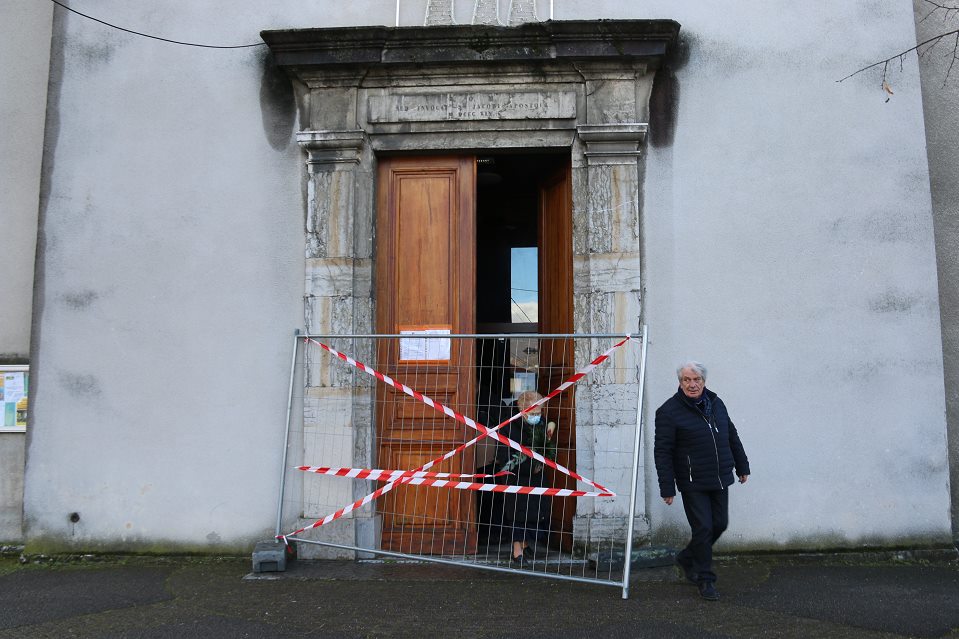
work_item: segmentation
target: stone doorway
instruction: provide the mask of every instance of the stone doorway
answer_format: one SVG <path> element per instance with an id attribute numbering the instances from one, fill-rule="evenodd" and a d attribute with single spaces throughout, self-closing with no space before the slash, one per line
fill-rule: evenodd
<path id="1" fill-rule="evenodd" d="M 679 25 L 669 20 L 530 23 L 514 27 L 483 26 L 333 28 L 263 32 L 276 63 L 288 71 L 297 85 L 302 127 L 297 139 L 307 155 L 308 185 L 306 236 L 305 326 L 310 333 L 362 334 L 376 331 L 374 269 L 377 156 L 458 152 L 482 157 L 509 149 L 568 154 L 570 161 L 573 332 L 580 333 L 635 332 L 641 324 L 642 283 L 640 234 L 643 155 L 653 77 L 678 35 Z M 355 408 L 345 428 L 354 442 L 352 466 L 372 468 L 376 446 L 375 422 L 370 408 Z M 625 504 L 612 506 L 586 530 L 573 521 L 573 536 L 602 536 L 627 526 Z M 344 536 L 360 547 L 375 547 L 380 541 L 375 511 L 351 518 Z M 588 444 L 601 426 L 583 421 L 577 429 L 576 438 Z M 648 531 L 642 502 L 634 525 L 640 537 Z M 312 384 L 320 384 L 308 361 L 304 381 L 306 397 Z M 578 463 L 600 470 L 608 460 L 579 457 Z M 635 378 L 616 381 L 624 388 L 636 387 Z M 304 412 L 305 430 L 317 416 Z M 590 408 L 577 397 L 577 411 Z"/>

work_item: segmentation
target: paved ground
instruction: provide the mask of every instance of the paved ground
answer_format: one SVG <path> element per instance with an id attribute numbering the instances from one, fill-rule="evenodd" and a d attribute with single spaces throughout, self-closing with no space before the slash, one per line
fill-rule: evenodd
<path id="1" fill-rule="evenodd" d="M 720 602 L 707 602 L 671 568 L 636 569 L 627 601 L 616 588 L 416 563 L 297 562 L 273 578 L 251 578 L 249 559 L 196 560 L 135 558 L 64 563 L 20 564 L 16 557 L 0 558 L 0 638 L 63 637 L 515 637 L 525 639 L 571 637 L 947 637 L 959 638 L 959 561 L 896 561 L 890 558 L 830 557 L 727 559 L 718 566 Z"/>

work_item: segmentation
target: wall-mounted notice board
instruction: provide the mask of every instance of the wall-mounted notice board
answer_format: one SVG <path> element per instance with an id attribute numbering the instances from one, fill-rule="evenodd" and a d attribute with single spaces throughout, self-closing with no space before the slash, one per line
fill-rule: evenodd
<path id="1" fill-rule="evenodd" d="M 28 409 L 29 383 L 29 365 L 0 365 L 0 406 L 2 410 L 0 414 L 0 432 L 25 432 L 26 428 Z"/>

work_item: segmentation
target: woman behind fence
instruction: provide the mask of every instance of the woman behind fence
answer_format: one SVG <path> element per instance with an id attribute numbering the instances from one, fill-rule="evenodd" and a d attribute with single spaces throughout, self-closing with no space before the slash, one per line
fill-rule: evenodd
<path id="1" fill-rule="evenodd" d="M 503 522 L 505 526 L 511 528 L 511 549 L 510 564 L 521 567 L 533 561 L 533 548 L 538 544 L 545 544 L 550 520 L 551 500 L 549 496 L 508 494 L 504 496 Z M 556 446 L 554 438 L 555 423 L 544 424 L 541 406 L 536 406 L 521 418 L 510 423 L 503 430 L 504 435 L 552 460 L 555 459 Z M 499 444 L 496 453 L 496 471 L 508 471 L 504 484 L 537 487 L 548 487 L 547 473 L 543 464 L 510 447 Z M 516 399 L 519 411 L 525 410 L 543 397 L 535 391 L 526 391 Z"/>

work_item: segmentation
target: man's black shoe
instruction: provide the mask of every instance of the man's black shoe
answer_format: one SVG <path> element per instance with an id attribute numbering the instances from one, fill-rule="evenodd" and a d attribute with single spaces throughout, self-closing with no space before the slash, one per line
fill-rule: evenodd
<path id="1" fill-rule="evenodd" d="M 696 573 L 693 571 L 691 562 L 687 559 L 686 561 L 678 554 L 675 559 L 675 563 L 682 569 L 686 579 L 692 583 L 697 584 L 698 582 Z"/>
<path id="2" fill-rule="evenodd" d="M 703 581 L 698 584 L 700 594 L 703 599 L 711 601 L 719 600 L 719 595 L 712 581 Z"/>

